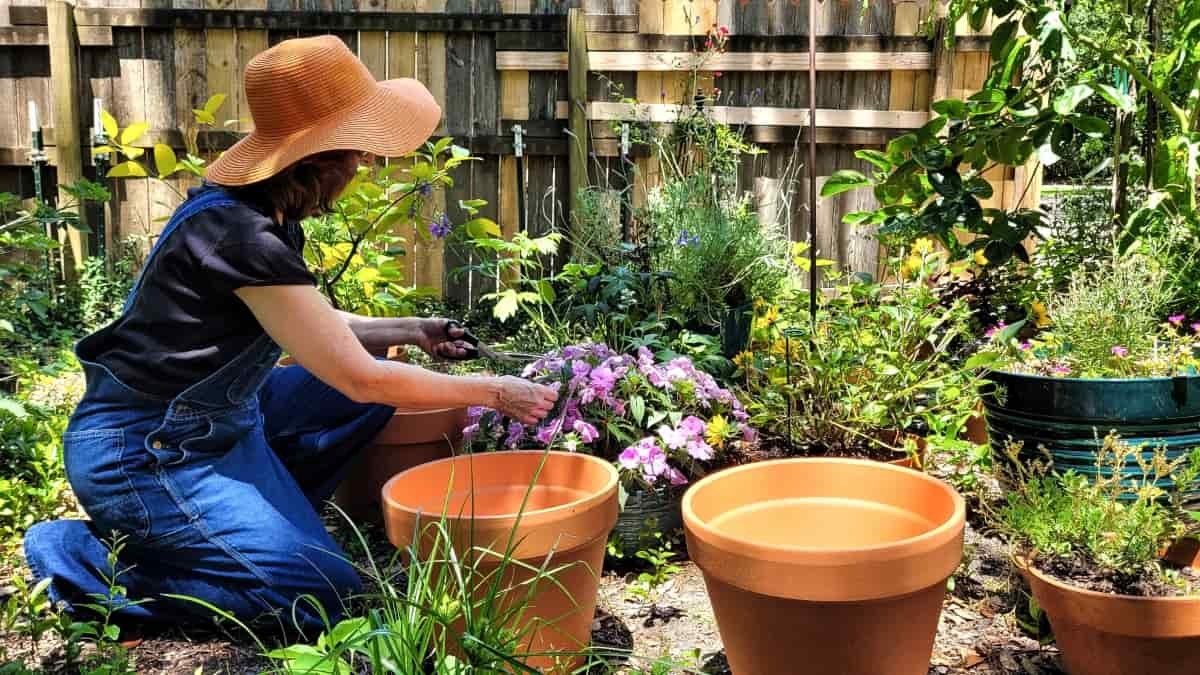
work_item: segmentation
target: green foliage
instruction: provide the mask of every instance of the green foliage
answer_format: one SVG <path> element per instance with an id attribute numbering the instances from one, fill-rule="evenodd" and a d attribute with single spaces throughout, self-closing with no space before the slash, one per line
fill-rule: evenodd
<path id="1" fill-rule="evenodd" d="M 752 422 L 770 436 L 782 439 L 796 450 L 819 453 L 915 451 L 904 432 L 934 426 L 953 438 L 973 414 L 978 376 L 971 370 L 981 364 L 959 361 L 955 353 L 969 333 L 969 312 L 961 301 L 942 306 L 927 281 L 945 263 L 926 246 L 905 259 L 891 261 L 901 272 L 898 284 L 889 287 L 857 277 L 835 278 L 835 294 L 822 300 L 814 324 L 807 314 L 807 291 L 800 290 L 778 307 L 763 305 L 756 310 L 750 349 L 735 358 Z"/>
<path id="2" fill-rule="evenodd" d="M 654 542 L 635 553 L 635 557 L 649 566 L 650 570 L 639 573 L 635 581 L 627 589 L 627 594 L 645 604 L 652 605 L 657 603 L 660 587 L 683 569 L 673 561 L 679 555 L 674 550 L 670 539 L 664 537 L 662 532 L 653 532 Z"/>
<path id="3" fill-rule="evenodd" d="M 493 316 L 503 323 L 519 316 L 538 329 L 544 339 L 552 343 L 561 343 L 561 320 L 557 315 L 555 302 L 557 298 L 552 276 L 546 273 L 545 261 L 557 253 L 563 235 L 555 232 L 532 238 L 524 232 L 515 232 L 510 240 L 506 240 L 495 223 L 489 220 L 477 218 L 467 224 L 479 223 L 473 230 L 469 227 L 464 230 L 474 248 L 479 254 L 480 262 L 463 269 L 476 271 L 498 290 L 483 295 L 480 300 L 493 303 Z M 474 208 L 467 204 L 469 215 L 474 215 Z"/>
<path id="4" fill-rule="evenodd" d="M 1066 291 L 1049 298 L 1048 317 L 1052 329 L 1025 343 L 1015 338 L 1020 325 L 1008 327 L 995 333 L 993 344 L 1005 357 L 1001 367 L 1018 372 L 1031 372 L 1045 375 L 1096 378 L 1114 378 L 1164 376 L 1195 372 L 1198 365 L 1195 355 L 1196 341 L 1193 327 L 1186 325 L 1185 316 L 1166 316 L 1175 294 L 1168 275 L 1158 260 L 1148 256 L 1128 255 L 1093 269 L 1077 272 Z"/>
<path id="5" fill-rule="evenodd" d="M 448 137 L 429 143 L 401 160 L 383 167 L 362 168 L 334 205 L 334 212 L 304 221 L 307 237 L 304 255 L 322 290 L 337 309 L 370 316 L 407 316 L 415 313 L 419 305 L 436 296 L 436 289 L 414 287 L 404 274 L 407 239 L 400 233 L 415 232 L 422 241 L 431 241 L 430 226 L 443 215 L 434 213 L 432 207 L 434 192 L 453 185 L 450 173 L 456 166 L 473 159 L 465 149 L 455 146 Z M 469 229 L 476 221 L 463 225 Z"/>
<path id="6" fill-rule="evenodd" d="M 1036 462 L 1027 468 L 1016 459 L 1019 448 L 1013 447 L 1003 476 L 1012 485 L 998 511 L 989 515 L 994 524 L 1022 554 L 1036 553 L 1043 566 L 1052 560 L 1082 561 L 1118 578 L 1168 580 L 1158 556 L 1171 542 L 1196 530 L 1196 520 L 1182 508 L 1182 496 L 1200 473 L 1200 450 L 1170 462 L 1162 451 L 1131 446 L 1110 435 L 1097 455 L 1093 481 L 1073 471 L 1052 475 L 1045 464 Z M 1132 459 L 1145 476 L 1137 479 L 1128 476 L 1125 467 Z M 1167 480 L 1177 487 L 1170 494 L 1155 486 Z M 1094 478 L 1111 469 L 1110 477 Z"/>

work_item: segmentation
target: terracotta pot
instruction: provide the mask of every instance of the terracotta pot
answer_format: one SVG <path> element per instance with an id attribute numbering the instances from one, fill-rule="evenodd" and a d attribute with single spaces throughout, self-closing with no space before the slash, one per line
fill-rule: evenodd
<path id="1" fill-rule="evenodd" d="M 500 559 L 476 552 L 482 547 L 504 552 L 512 541 L 511 557 L 537 569 L 565 568 L 553 575 L 556 584 L 544 579 L 537 583 L 534 598 L 513 630 L 529 630 L 525 646 L 529 653 L 579 653 L 588 647 L 607 540 L 618 513 L 618 474 L 612 462 L 583 454 L 535 451 L 510 451 L 465 455 L 424 464 L 393 477 L 383 489 L 387 536 L 397 547 L 408 547 L 423 525 L 437 521 L 444 507 L 455 548 L 460 556 L 476 558 L 481 575 L 490 577 Z M 569 673 L 583 662 L 581 657 L 554 658 L 546 656 L 526 659 L 529 666 L 555 673 Z M 529 591 L 519 585 L 534 578 L 534 572 L 508 564 L 505 587 L 519 589 L 512 592 L 524 600 Z M 523 515 L 517 515 L 530 485 L 534 485 Z"/>
<path id="2" fill-rule="evenodd" d="M 883 675 L 926 675 L 948 578 L 961 562 L 965 503 L 951 487 L 924 474 L 878 462 L 851 459 L 805 458 L 762 462 L 717 472 L 695 484 L 684 497 L 683 510 L 689 556 L 702 570 L 731 669 L 737 675 L 772 675 L 795 672 L 799 658 L 805 672 Z"/>
<path id="3" fill-rule="evenodd" d="M 1018 566 L 1030 585 L 1035 598 L 1049 619 L 1067 671 L 1072 675 L 1130 675 L 1136 673 L 1192 673 L 1197 671 L 1197 659 L 1200 654 L 1200 597 L 1153 598 L 1106 594 L 1076 588 L 1048 576 L 1019 559 Z"/>
<path id="4" fill-rule="evenodd" d="M 467 411 L 464 407 L 420 412 L 397 411 L 377 436 L 359 454 L 334 494 L 334 502 L 356 520 L 377 522 L 381 521 L 381 495 L 384 484 L 395 475 L 420 464 L 449 457 L 461 449 L 462 431 L 467 423 Z"/>

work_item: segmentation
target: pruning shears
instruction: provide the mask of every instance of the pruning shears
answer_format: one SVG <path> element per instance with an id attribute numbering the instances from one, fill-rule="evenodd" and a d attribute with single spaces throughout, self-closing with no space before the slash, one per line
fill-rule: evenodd
<path id="1" fill-rule="evenodd" d="M 466 355 L 455 360 L 473 360 L 481 357 L 497 361 L 510 362 L 521 362 L 534 361 L 543 357 L 542 355 L 518 352 L 501 352 L 496 350 L 484 343 L 459 322 L 451 320 L 446 323 L 445 332 L 447 339 L 464 343 Z M 455 329 L 461 329 L 464 334 L 457 336 L 451 335 Z"/>

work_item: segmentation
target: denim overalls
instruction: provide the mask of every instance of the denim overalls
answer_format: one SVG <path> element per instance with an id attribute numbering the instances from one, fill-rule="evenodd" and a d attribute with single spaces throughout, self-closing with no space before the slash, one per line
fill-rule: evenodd
<path id="1" fill-rule="evenodd" d="M 122 615 L 133 619 L 176 622 L 213 616 L 197 603 L 162 597 L 169 593 L 197 598 L 249 621 L 278 610 L 290 626 L 293 603 L 304 593 L 318 598 L 333 619 L 342 612 L 339 597 L 360 590 L 360 580 L 322 524 L 316 509 L 332 494 L 354 454 L 380 431 L 394 411 L 389 406 L 355 403 L 318 380 L 300 366 L 275 367 L 281 349 L 265 333 L 230 362 L 170 400 L 134 390 L 89 356 L 103 330 L 80 341 L 76 349 L 86 377 L 86 391 L 63 436 L 66 472 L 72 488 L 92 521 L 66 520 L 37 524 L 25 535 L 25 557 L 36 579 L 51 578 L 51 598 L 68 604 L 94 601 L 89 595 L 109 593 L 101 573 L 109 568 L 104 540 L 115 530 L 128 537 L 118 565 L 131 568 L 119 578 L 127 600 L 152 600 L 136 607 L 115 599 Z M 146 262 L 146 270 L 166 239 L 199 210 L 238 203 L 227 193 L 214 188 L 196 195 L 176 210 Z M 304 628 L 320 627 L 319 614 L 305 602 L 295 603 L 295 615 Z M 125 312 L 137 312 L 141 276 L 126 302 Z M 164 324 L 163 331 L 181 329 Z"/>

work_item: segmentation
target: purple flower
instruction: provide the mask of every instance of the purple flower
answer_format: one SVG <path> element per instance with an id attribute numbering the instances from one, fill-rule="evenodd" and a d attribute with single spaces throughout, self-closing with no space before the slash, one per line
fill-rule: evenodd
<path id="1" fill-rule="evenodd" d="M 585 443 L 591 443 L 596 440 L 599 436 L 597 429 L 592 425 L 582 420 L 576 420 L 572 427 L 579 435 L 581 440 Z"/>
<path id="2" fill-rule="evenodd" d="M 1005 322 L 1001 321 L 994 326 L 988 329 L 985 333 L 985 337 L 989 338 L 993 338 L 997 334 L 1006 327 Z"/>
<path id="3" fill-rule="evenodd" d="M 591 371 L 592 367 L 587 361 L 581 360 L 574 360 L 572 363 L 572 374 L 577 377 L 581 377 L 586 375 Z"/>
<path id="4" fill-rule="evenodd" d="M 687 229 L 683 229 L 677 239 L 676 245 L 680 247 L 693 247 L 699 245 L 700 241 L 699 235 L 691 235 Z"/>
<path id="5" fill-rule="evenodd" d="M 1028 351 L 1032 349 L 1032 344 L 1028 341 L 1020 344 L 1019 348 L 1023 351 Z"/>
<path id="6" fill-rule="evenodd" d="M 617 376 L 609 366 L 603 365 L 590 371 L 590 379 L 593 387 L 606 392 L 610 391 L 616 385 Z"/>
<path id="7" fill-rule="evenodd" d="M 749 414 L 744 411 L 735 398 L 735 405 L 731 415 L 739 422 L 746 423 L 749 419 Z"/>
<path id="8" fill-rule="evenodd" d="M 543 445 L 549 445 L 557 434 L 559 430 L 560 421 L 556 420 L 556 421 L 545 425 L 538 430 L 536 436 L 536 440 Z"/>
<path id="9" fill-rule="evenodd" d="M 748 425 L 743 425 L 742 428 L 743 438 L 744 442 L 754 444 L 758 439 L 758 432 L 752 427 Z"/>
<path id="10" fill-rule="evenodd" d="M 469 442 L 474 435 L 478 433 L 480 429 L 480 425 L 476 422 L 465 427 L 462 432 L 462 437 L 465 442 Z"/>
<path id="11" fill-rule="evenodd" d="M 429 227 L 429 231 L 432 236 L 437 239 L 443 239 L 449 235 L 453 229 L 447 214 L 443 212 L 438 220 L 430 223 Z"/>
<path id="12" fill-rule="evenodd" d="M 706 422 L 695 416 L 689 415 L 681 421 L 679 428 L 691 437 L 697 437 L 703 434 L 707 427 Z"/>
<path id="13" fill-rule="evenodd" d="M 713 451 L 711 446 L 700 440 L 694 439 L 687 442 L 687 452 L 692 458 L 703 461 L 711 460 L 713 456 Z"/>
<path id="14" fill-rule="evenodd" d="M 687 484 L 688 480 L 684 474 L 673 467 L 667 469 L 667 476 L 671 485 L 676 486 Z"/>
<path id="15" fill-rule="evenodd" d="M 1192 331 L 1196 333 L 1200 333 L 1200 322 L 1199 322 L 1191 324 Z"/>
<path id="16" fill-rule="evenodd" d="M 1184 321 L 1186 317 L 1182 314 L 1176 314 L 1169 317 L 1168 318 L 1169 323 L 1173 325 L 1181 325 Z"/>
<path id="17" fill-rule="evenodd" d="M 417 191 L 420 196 L 424 198 L 429 198 L 432 194 L 433 188 L 432 184 L 427 181 L 424 181 L 418 186 Z"/>
<path id="18" fill-rule="evenodd" d="M 510 448 L 515 447 L 525 434 L 525 428 L 523 424 L 514 421 L 509 424 L 505 445 Z M 547 439 L 544 443 L 549 443 Z"/>
<path id="19" fill-rule="evenodd" d="M 1111 353 L 1115 356 L 1119 358 L 1125 358 L 1128 354 L 1128 349 L 1120 345 L 1111 347 Z"/>

